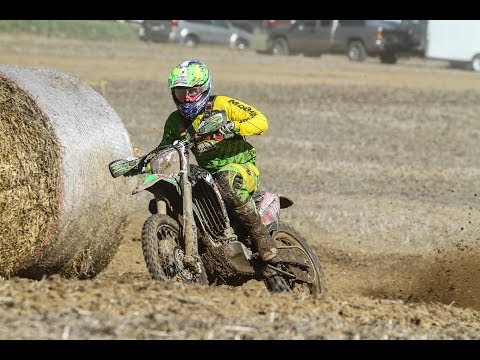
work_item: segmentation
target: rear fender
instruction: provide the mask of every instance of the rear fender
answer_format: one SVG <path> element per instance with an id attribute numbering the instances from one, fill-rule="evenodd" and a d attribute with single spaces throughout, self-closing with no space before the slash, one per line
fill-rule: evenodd
<path id="1" fill-rule="evenodd" d="M 280 195 L 266 192 L 264 192 L 261 197 L 261 200 L 256 203 L 262 222 L 267 228 L 269 232 L 273 232 L 278 228 L 280 216 L 280 209 L 283 209 L 289 207 L 293 204 L 293 200 L 285 196 Z"/>
<path id="2" fill-rule="evenodd" d="M 295 202 L 289 198 L 285 196 L 281 195 L 279 195 L 280 203 L 280 208 L 282 209 L 290 207 Z"/>

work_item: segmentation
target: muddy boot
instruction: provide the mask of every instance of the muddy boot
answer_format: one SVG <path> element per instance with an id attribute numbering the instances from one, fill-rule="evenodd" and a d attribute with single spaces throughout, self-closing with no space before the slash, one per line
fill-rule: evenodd
<path id="1" fill-rule="evenodd" d="M 263 224 L 259 215 L 256 209 L 254 200 L 251 197 L 245 204 L 235 208 L 235 211 L 240 220 L 242 221 L 244 226 L 251 238 L 252 244 L 259 254 L 263 261 L 268 262 L 275 258 L 278 251 L 276 247 L 274 239 L 270 235 L 267 229 Z"/>

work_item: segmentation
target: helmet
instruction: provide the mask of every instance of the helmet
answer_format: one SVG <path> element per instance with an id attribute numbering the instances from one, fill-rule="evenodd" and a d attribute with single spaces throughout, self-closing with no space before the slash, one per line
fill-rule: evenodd
<path id="1" fill-rule="evenodd" d="M 209 71 L 205 64 L 198 60 L 187 60 L 174 67 L 169 76 L 168 83 L 174 101 L 180 113 L 186 118 L 191 120 L 203 110 L 207 102 L 210 95 L 211 85 Z M 194 96 L 186 101 L 184 97 L 182 102 L 175 94 L 175 88 L 184 88 L 199 87 L 200 92 L 199 96 Z"/>

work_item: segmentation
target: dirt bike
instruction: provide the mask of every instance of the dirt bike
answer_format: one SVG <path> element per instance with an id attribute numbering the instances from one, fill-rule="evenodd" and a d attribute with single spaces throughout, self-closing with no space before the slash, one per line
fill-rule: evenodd
<path id="1" fill-rule="evenodd" d="M 152 157 L 120 159 L 108 164 L 112 177 L 137 175 L 142 162 L 146 164 L 141 172 L 147 171 L 140 183 L 131 193 L 136 194 L 146 189 L 154 195 L 149 204 L 150 215 L 144 223 L 141 236 L 143 255 L 150 275 L 153 279 L 207 285 L 225 285 L 238 286 L 252 279 L 263 281 L 270 292 L 303 292 L 318 296 L 325 296 L 326 288 L 322 266 L 318 258 L 306 241 L 292 226 L 280 220 L 280 210 L 292 205 L 293 201 L 286 197 L 264 191 L 257 191 L 253 196 L 262 221 L 276 242 L 278 252 L 273 262 L 265 263 L 252 248 L 250 240 L 240 222 L 230 215 L 214 178 L 209 172 L 190 162 L 190 149 L 207 134 L 215 133 L 222 125 L 222 120 L 211 115 L 209 121 L 200 126 L 195 135 L 158 149 Z"/>

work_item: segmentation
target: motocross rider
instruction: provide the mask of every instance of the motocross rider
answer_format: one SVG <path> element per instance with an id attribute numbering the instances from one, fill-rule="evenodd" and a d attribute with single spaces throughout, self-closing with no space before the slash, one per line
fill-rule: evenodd
<path id="1" fill-rule="evenodd" d="M 244 136 L 261 135 L 268 129 L 268 123 L 265 115 L 250 105 L 236 99 L 222 95 L 211 95 L 211 79 L 208 68 L 203 62 L 196 60 L 187 60 L 173 67 L 168 79 L 168 85 L 177 109 L 169 115 L 164 126 L 163 138 L 157 148 L 145 156 L 147 160 L 160 148 L 183 138 L 188 134 L 193 135 L 197 130 L 202 121 L 208 121 L 208 117 L 213 113 L 221 112 L 225 118 L 225 125 L 219 130 L 217 134 L 206 138 L 197 144 L 192 150 L 199 166 L 210 172 L 217 181 L 220 190 L 227 207 L 241 220 L 251 239 L 253 245 L 263 261 L 268 262 L 272 261 L 277 254 L 275 242 L 262 222 L 255 205 L 252 195 L 257 189 L 259 185 L 259 171 L 255 165 L 256 157 L 256 149 L 246 140 Z"/>

